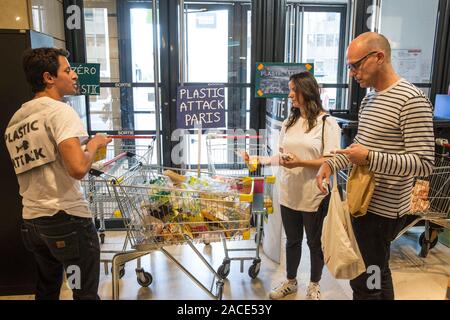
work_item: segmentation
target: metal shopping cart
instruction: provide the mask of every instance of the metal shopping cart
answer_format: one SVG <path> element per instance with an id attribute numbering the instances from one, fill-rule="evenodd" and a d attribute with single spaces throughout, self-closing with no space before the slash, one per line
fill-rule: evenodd
<path id="1" fill-rule="evenodd" d="M 121 137 L 113 136 L 114 142 L 108 147 L 105 160 L 94 164 L 85 179 L 82 180 L 82 185 L 85 197 L 88 201 L 91 212 L 93 216 L 94 222 L 98 223 L 98 231 L 101 244 L 105 243 L 106 220 L 118 222 L 125 228 L 122 216 L 112 187 L 112 183 L 125 182 L 133 176 L 136 172 L 149 163 L 153 149 L 154 141 L 154 137 L 139 137 L 133 136 Z M 107 250 L 102 245 L 101 252 L 102 254 L 101 261 L 104 265 L 105 274 L 109 273 L 108 266 L 112 259 L 106 256 L 120 252 L 117 250 Z M 138 261 L 138 266 L 136 270 L 139 284 L 147 286 L 150 284 L 143 275 L 144 271 L 140 266 L 140 261 Z M 134 139 L 150 138 L 150 144 L 142 145 L 136 145 Z M 128 236 L 126 236 L 122 245 L 121 251 L 125 251 L 128 245 Z M 122 278 L 125 273 L 125 267 L 121 266 L 119 273 Z"/>
<path id="2" fill-rule="evenodd" d="M 265 143 L 262 136 L 238 135 L 228 135 L 209 133 L 206 138 L 208 169 L 213 174 L 218 173 L 238 177 L 251 177 L 254 181 L 255 186 L 254 195 L 254 199 L 252 207 L 252 224 L 255 228 L 255 247 L 245 248 L 228 248 L 226 239 L 222 239 L 225 256 L 223 262 L 216 272 L 224 279 L 229 275 L 231 261 L 240 261 L 240 271 L 243 272 L 244 268 L 244 262 L 248 260 L 252 262 L 248 270 L 248 275 L 254 280 L 259 273 L 261 264 L 259 250 L 263 235 L 263 223 L 266 215 L 273 212 L 272 203 L 272 186 L 275 182 L 275 177 L 271 175 L 270 167 L 262 168 L 259 164 L 259 157 L 268 155 L 267 145 Z M 255 256 L 234 256 L 234 252 L 255 252 Z M 233 252 L 233 256 L 229 255 Z"/>
<path id="3" fill-rule="evenodd" d="M 410 228 L 423 220 L 425 224 L 425 229 L 419 238 L 419 243 L 421 247 L 419 255 L 424 258 L 428 255 L 430 249 L 431 249 L 438 243 L 438 234 L 445 228 L 450 228 L 450 218 L 449 214 L 450 204 L 450 156 L 448 150 L 450 147 L 448 140 L 444 139 L 436 139 L 436 153 L 434 169 L 429 177 L 417 177 L 413 191 L 412 209 L 410 222 L 399 234 L 397 238 L 403 234 Z"/>
<path id="4" fill-rule="evenodd" d="M 251 212 L 251 203 L 253 199 L 253 183 L 251 179 L 243 180 L 206 173 L 188 175 L 186 171 L 181 175 L 173 171 L 169 174 L 162 175 L 153 167 L 146 170 L 141 170 L 131 179 L 127 181 L 128 185 L 123 183 L 114 184 L 114 190 L 119 207 L 126 220 L 126 225 L 133 250 L 116 254 L 113 258 L 113 299 L 118 299 L 119 293 L 118 274 L 120 265 L 149 253 L 154 250 L 159 250 L 163 253 L 194 281 L 198 286 L 215 299 L 222 299 L 224 280 L 196 248 L 193 243 L 202 241 L 206 238 L 210 241 L 218 241 L 224 238 L 236 240 L 241 239 L 245 233 L 249 232 Z M 166 246 L 188 244 L 214 277 L 209 289 L 165 249 Z"/>
<path id="5" fill-rule="evenodd" d="M 133 171 L 144 165 L 150 164 L 152 156 L 155 138 L 154 136 L 110 136 L 115 140 L 107 147 L 105 159 L 94 164 L 87 177 L 83 182 L 85 192 L 85 196 L 89 201 L 91 211 L 95 219 L 99 221 L 99 226 L 98 230 L 101 243 L 104 244 L 105 232 L 105 219 L 112 218 L 120 219 L 120 213 L 117 209 L 117 205 L 110 186 L 110 181 L 116 179 L 122 180 L 128 176 Z M 146 139 L 148 144 L 143 145 L 135 142 L 141 139 Z"/>

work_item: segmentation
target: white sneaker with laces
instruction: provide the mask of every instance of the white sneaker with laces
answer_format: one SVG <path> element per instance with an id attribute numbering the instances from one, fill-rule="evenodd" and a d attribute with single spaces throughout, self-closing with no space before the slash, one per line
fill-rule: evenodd
<path id="1" fill-rule="evenodd" d="M 297 292 L 297 282 L 291 282 L 287 280 L 283 282 L 278 286 L 271 290 L 269 297 L 272 299 L 279 299 L 284 297 L 290 294 Z"/>
<path id="2" fill-rule="evenodd" d="M 321 299 L 320 286 L 318 283 L 315 283 L 311 282 L 308 287 L 307 290 L 306 298 L 309 300 L 319 300 Z"/>

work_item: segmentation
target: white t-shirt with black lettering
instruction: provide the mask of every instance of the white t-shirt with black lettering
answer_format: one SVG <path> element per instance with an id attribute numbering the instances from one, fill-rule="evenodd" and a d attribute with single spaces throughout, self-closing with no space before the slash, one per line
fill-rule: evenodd
<path id="1" fill-rule="evenodd" d="M 87 202 L 84 198 L 82 191 L 80 182 L 69 175 L 57 147 L 61 142 L 70 138 L 86 138 L 88 135 L 80 118 L 73 108 L 66 104 L 48 97 L 42 97 L 23 104 L 13 117 L 11 121 L 15 120 L 16 122 L 27 116 L 39 114 L 42 118 L 47 130 L 49 141 L 54 145 L 55 160 L 17 175 L 20 187 L 20 193 L 23 198 L 23 219 L 32 219 L 44 216 L 51 216 L 62 210 L 71 215 L 82 217 L 91 217 Z"/>
<path id="2" fill-rule="evenodd" d="M 301 167 L 290 169 L 280 166 L 280 184 L 279 201 L 281 205 L 297 211 L 308 212 L 316 212 L 322 200 L 325 196 L 316 185 L 316 175 L 319 168 Z M 302 160 L 314 160 L 322 157 L 322 142 L 323 114 L 317 118 L 317 125 L 310 132 L 306 132 L 307 124 L 307 119 L 299 118 L 295 124 L 286 131 L 286 127 L 287 119 L 283 122 L 279 140 L 279 147 L 286 153 L 292 153 Z M 329 154 L 330 152 L 340 148 L 341 131 L 335 119 L 329 116 L 325 119 L 324 142 L 324 150 L 323 154 Z"/>

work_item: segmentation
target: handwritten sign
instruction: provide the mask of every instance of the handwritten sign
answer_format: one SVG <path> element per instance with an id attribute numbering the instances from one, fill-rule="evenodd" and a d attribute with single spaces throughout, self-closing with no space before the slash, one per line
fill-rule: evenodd
<path id="1" fill-rule="evenodd" d="M 291 75 L 307 71 L 314 74 L 314 64 L 305 63 L 257 63 L 256 66 L 255 89 L 255 98 L 286 98 L 289 93 L 289 78 Z"/>
<path id="2" fill-rule="evenodd" d="M 188 129 L 197 128 L 199 125 L 203 128 L 216 128 L 225 127 L 225 88 L 220 86 L 187 85 L 189 86 L 181 86 L 178 88 L 177 99 L 177 127 L 181 129 Z"/>
<path id="3" fill-rule="evenodd" d="M 71 63 L 71 68 L 76 72 L 78 76 L 79 88 L 81 95 L 86 95 L 90 96 L 95 95 L 100 95 L 100 64 L 96 63 Z"/>

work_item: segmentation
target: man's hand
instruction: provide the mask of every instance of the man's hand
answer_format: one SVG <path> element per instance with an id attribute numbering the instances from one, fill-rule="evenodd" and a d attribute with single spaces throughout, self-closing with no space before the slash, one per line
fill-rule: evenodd
<path id="1" fill-rule="evenodd" d="M 289 158 L 282 159 L 284 158 L 281 155 L 279 158 L 279 164 L 284 167 L 291 169 L 303 166 L 301 164 L 302 162 L 298 157 L 293 154 L 289 154 Z"/>
<path id="2" fill-rule="evenodd" d="M 98 149 L 104 147 L 112 141 L 112 138 L 107 137 L 106 135 L 97 133 L 89 142 L 95 145 L 97 150 Z"/>
<path id="3" fill-rule="evenodd" d="M 318 187 L 321 191 L 321 192 L 325 194 L 329 192 L 325 186 L 325 185 L 330 183 L 330 177 L 332 172 L 330 167 L 326 162 L 324 163 L 323 163 L 318 172 L 316 176 L 316 182 Z"/>
<path id="4" fill-rule="evenodd" d="M 347 148 L 343 150 L 336 150 L 336 153 L 343 154 L 347 155 L 348 158 L 351 163 L 358 165 L 367 165 L 367 159 L 369 152 L 369 150 L 363 146 L 359 144 L 352 144 Z"/>

